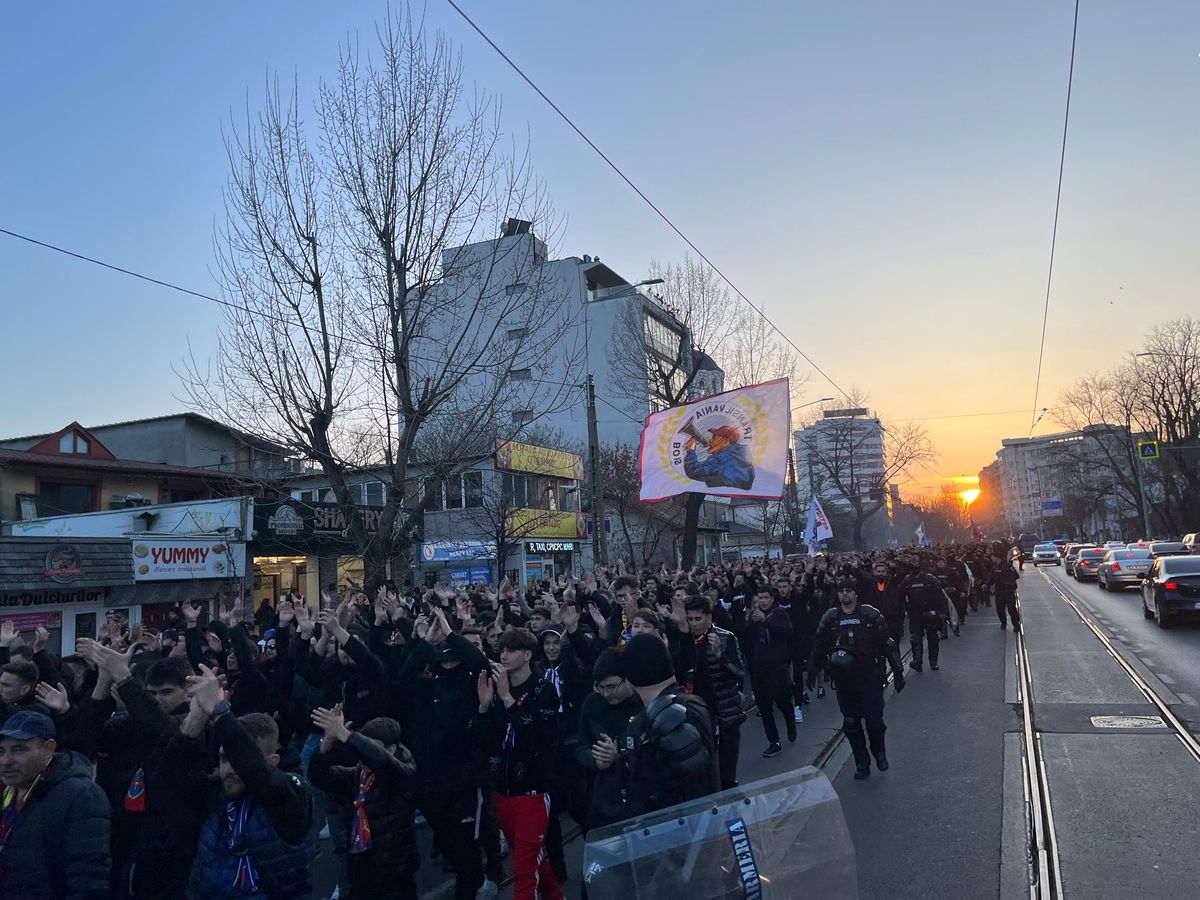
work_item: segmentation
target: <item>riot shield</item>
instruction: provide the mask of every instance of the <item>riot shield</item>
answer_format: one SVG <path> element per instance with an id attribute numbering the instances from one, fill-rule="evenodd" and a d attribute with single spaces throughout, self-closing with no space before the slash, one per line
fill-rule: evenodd
<path id="1" fill-rule="evenodd" d="M 590 900 L 674 900 L 710 900 L 811 897 L 826 900 L 852 900 L 857 897 L 855 854 L 838 798 L 827 776 L 815 768 L 805 767 L 589 832 L 584 858 L 584 879 Z"/>

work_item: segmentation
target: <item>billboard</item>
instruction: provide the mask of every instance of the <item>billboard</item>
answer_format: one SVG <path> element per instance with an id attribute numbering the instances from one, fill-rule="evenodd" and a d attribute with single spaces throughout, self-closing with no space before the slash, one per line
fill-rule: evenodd
<path id="1" fill-rule="evenodd" d="M 584 458 L 579 454 L 512 441 L 496 440 L 496 468 L 557 477 L 581 482 L 584 476 Z"/>
<path id="2" fill-rule="evenodd" d="M 1042 501 L 1041 506 L 1041 513 L 1043 517 L 1058 517 L 1063 515 L 1063 506 L 1061 498 L 1050 498 Z"/>
<path id="3" fill-rule="evenodd" d="M 586 514 L 570 511 L 527 508 L 518 508 L 509 513 L 509 533 L 515 538 L 542 538 L 585 539 L 588 535 L 588 518 Z"/>

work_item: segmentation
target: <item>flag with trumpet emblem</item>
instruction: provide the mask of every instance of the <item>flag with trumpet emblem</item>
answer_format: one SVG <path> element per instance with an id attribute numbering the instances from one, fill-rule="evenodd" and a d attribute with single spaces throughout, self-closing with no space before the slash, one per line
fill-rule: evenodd
<path id="1" fill-rule="evenodd" d="M 784 491 L 790 421 L 789 384 L 786 378 L 717 394 L 652 414 L 643 428 L 640 455 L 641 501 L 658 501 L 690 491 L 720 496 L 779 499 Z"/>

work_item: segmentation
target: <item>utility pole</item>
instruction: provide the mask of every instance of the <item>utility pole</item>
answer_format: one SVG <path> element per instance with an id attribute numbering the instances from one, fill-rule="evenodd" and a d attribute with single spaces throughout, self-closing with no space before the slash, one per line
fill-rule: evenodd
<path id="1" fill-rule="evenodd" d="M 596 415 L 594 377 L 589 373 L 587 377 L 587 415 L 590 463 L 592 487 L 591 494 L 593 546 L 597 564 L 607 565 L 607 543 L 604 528 L 603 503 L 603 490 L 600 481 L 600 469 L 598 433 Z"/>

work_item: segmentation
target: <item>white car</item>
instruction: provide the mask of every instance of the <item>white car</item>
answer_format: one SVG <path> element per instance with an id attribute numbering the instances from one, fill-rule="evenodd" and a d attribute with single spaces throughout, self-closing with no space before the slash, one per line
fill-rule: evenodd
<path id="1" fill-rule="evenodd" d="M 1042 543 L 1035 545 L 1032 556 L 1032 561 L 1035 566 L 1039 566 L 1043 564 L 1061 565 L 1061 559 L 1059 555 L 1057 547 L 1052 543 Z"/>

